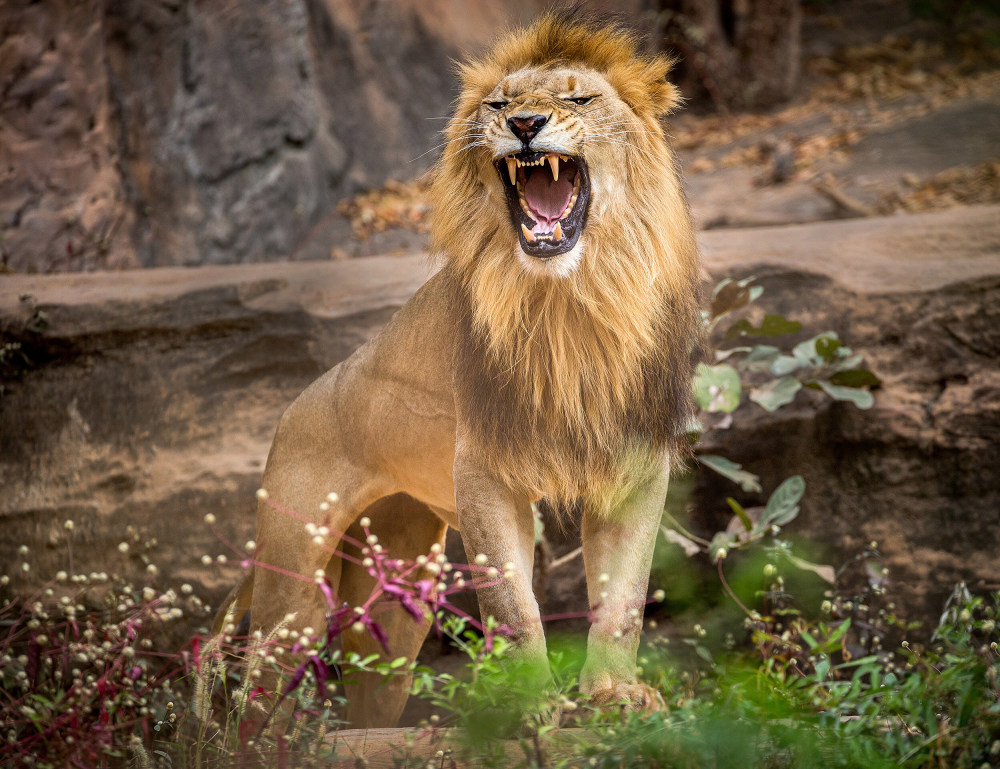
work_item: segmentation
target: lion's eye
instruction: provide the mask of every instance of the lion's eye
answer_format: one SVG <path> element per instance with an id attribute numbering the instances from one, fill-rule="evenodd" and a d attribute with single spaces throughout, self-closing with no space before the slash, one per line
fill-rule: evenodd
<path id="1" fill-rule="evenodd" d="M 487 101 L 483 103 L 490 109 L 496 111 L 502 110 L 510 102 L 506 101 Z"/>
<path id="2" fill-rule="evenodd" d="M 570 97 L 565 100 L 581 106 L 585 105 L 591 102 L 596 96 L 582 96 L 580 97 Z"/>

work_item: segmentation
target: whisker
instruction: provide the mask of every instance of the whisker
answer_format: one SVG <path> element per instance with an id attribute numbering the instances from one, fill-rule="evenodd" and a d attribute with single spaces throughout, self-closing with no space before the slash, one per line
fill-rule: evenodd
<path id="1" fill-rule="evenodd" d="M 479 142 L 474 142 L 470 143 L 461 149 L 451 154 L 454 156 L 462 153 L 471 149 L 475 147 L 486 146 L 486 141 L 481 141 Z"/>
<path id="2" fill-rule="evenodd" d="M 409 160 L 408 162 L 414 162 L 420 159 L 429 154 L 445 147 L 450 144 L 451 140 L 447 140 L 438 144 L 417 156 Z"/>
<path id="3" fill-rule="evenodd" d="M 657 156 L 635 145 L 634 143 L 622 140 L 616 140 L 612 138 L 602 138 L 595 140 L 591 143 L 598 144 L 602 143 L 607 144 L 615 144 L 636 149 L 654 160 L 660 160 Z"/>
<path id="4" fill-rule="evenodd" d="M 588 121 L 585 125 L 592 126 L 621 125 L 637 125 L 636 121 L 628 120 L 616 120 L 612 118 L 595 121 Z"/>
<path id="5" fill-rule="evenodd" d="M 642 128 L 629 121 L 620 121 L 622 122 L 598 124 L 592 124 L 588 125 L 588 128 L 602 129 L 616 128 L 620 126 L 627 126 L 627 129 L 620 129 L 624 130 L 640 131 L 650 133 L 657 133 L 659 132 Z"/>
<path id="6" fill-rule="evenodd" d="M 431 117 L 426 117 L 425 120 L 445 120 L 472 123 L 480 125 L 485 125 L 485 122 L 472 119 L 461 118 L 456 116 L 433 116 Z"/>
<path id="7" fill-rule="evenodd" d="M 417 156 L 409 161 L 407 162 L 414 162 L 435 151 L 446 147 L 451 143 L 452 139 L 449 139 L 438 144 Z M 476 133 L 469 133 L 455 138 L 458 140 L 466 139 L 479 134 Z"/>
<path id="8" fill-rule="evenodd" d="M 595 132 L 595 135 L 600 136 L 604 135 L 611 136 L 632 135 L 647 134 L 645 135 L 663 136 L 659 132 L 644 130 L 632 130 L 620 129 L 609 132 Z"/>

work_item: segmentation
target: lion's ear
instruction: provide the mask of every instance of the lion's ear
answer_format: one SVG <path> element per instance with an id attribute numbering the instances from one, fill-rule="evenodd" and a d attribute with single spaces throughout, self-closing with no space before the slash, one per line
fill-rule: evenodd
<path id="1" fill-rule="evenodd" d="M 654 84 L 650 88 L 650 98 L 654 106 L 656 116 L 664 115 L 673 111 L 680 103 L 682 99 L 678 88 L 671 83 L 664 80 Z"/>
<path id="2" fill-rule="evenodd" d="M 616 86 L 620 96 L 637 114 L 658 117 L 674 110 L 679 104 L 682 98 L 677 88 L 665 79 L 674 64 L 674 59 L 663 56 L 658 56 L 650 60 L 640 61 L 633 60 L 629 67 L 613 73 L 611 79 Z"/>

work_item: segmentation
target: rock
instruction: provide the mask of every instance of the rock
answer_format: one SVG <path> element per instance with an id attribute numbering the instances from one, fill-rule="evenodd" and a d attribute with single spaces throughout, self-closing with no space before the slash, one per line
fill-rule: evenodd
<path id="1" fill-rule="evenodd" d="M 456 87 L 452 59 L 483 46 L 511 19 L 525 20 L 547 4 L 530 0 L 511 10 L 494 3 L 328 0 L 261 0 L 251 3 L 180 3 L 151 0 L 55 0 L 45 3 L 0 0 L 0 270 L 43 273 L 145 266 L 193 265 L 328 257 L 331 237 L 316 238 L 336 222 L 336 200 L 394 177 L 411 179 L 432 164 L 444 120 L 428 119 L 448 115 Z"/>
<path id="2" fill-rule="evenodd" d="M 167 269 L 51 276 L 7 276 L 0 302 L 2 341 L 22 344 L 2 357 L 0 411 L 0 564 L 16 565 L 19 544 L 30 546 L 33 570 L 14 579 L 19 590 L 68 567 L 63 520 L 74 519 L 73 556 L 77 568 L 142 572 L 140 554 L 120 555 L 115 547 L 131 524 L 160 543 L 148 553 L 164 575 L 191 583 L 214 603 L 236 578 L 238 565 L 202 567 L 202 554 L 240 559 L 242 543 L 253 537 L 253 497 L 279 413 L 310 381 L 370 337 L 430 273 L 423 257 L 376 257 L 344 261 Z M 801 393 L 793 404 L 770 415 L 752 403 L 739 410 L 729 430 L 709 433 L 703 449 L 724 454 L 760 474 L 768 491 L 789 474 L 802 473 L 809 487 L 795 531 L 821 539 L 834 555 L 856 552 L 862 542 L 878 539 L 908 607 L 926 617 L 958 578 L 978 589 L 996 586 L 996 510 L 1000 501 L 1000 374 L 1000 206 L 931 214 L 701 234 L 706 266 L 713 276 L 756 274 L 766 290 L 760 306 L 803 321 L 803 335 L 834 329 L 884 381 L 872 410 L 864 412 Z M 737 490 L 714 476 L 699 476 L 697 491 L 706 531 L 720 522 L 724 496 Z M 578 585 L 548 609 L 585 610 L 578 564 L 563 567 Z M 202 521 L 206 512 L 216 514 L 215 532 Z"/>
<path id="3" fill-rule="evenodd" d="M 68 2 L 57 0 L 51 3 L 0 2 L 0 197 L 0 270 L 48 272 L 138 265 L 126 234 L 135 225 L 135 209 L 128 204 L 128 188 L 116 164 L 118 152 L 113 135 L 115 118 L 100 50 L 104 45 L 100 21 L 102 1 Z"/>

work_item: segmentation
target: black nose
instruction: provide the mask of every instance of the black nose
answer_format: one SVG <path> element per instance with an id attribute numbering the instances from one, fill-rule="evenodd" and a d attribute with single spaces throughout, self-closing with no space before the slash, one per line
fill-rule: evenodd
<path id="1" fill-rule="evenodd" d="M 542 115 L 534 115 L 526 117 L 514 117 L 508 118 L 507 123 L 511 131 L 526 147 L 542 128 L 547 121 L 547 117 Z"/>

